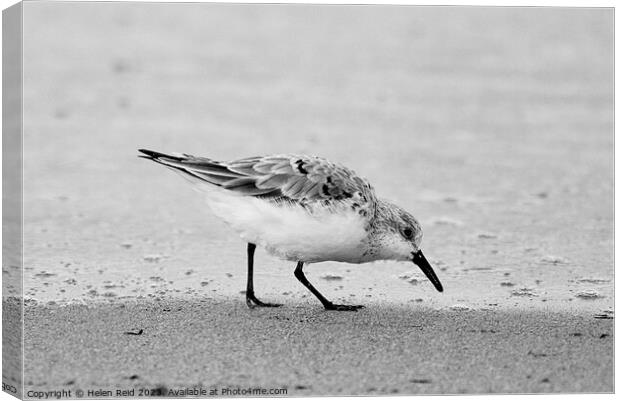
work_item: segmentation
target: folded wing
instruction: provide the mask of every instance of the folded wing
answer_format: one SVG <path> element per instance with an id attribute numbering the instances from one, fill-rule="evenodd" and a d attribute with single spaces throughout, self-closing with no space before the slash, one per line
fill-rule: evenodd
<path id="1" fill-rule="evenodd" d="M 323 158 L 301 155 L 278 155 L 259 157 L 252 157 L 226 162 L 221 162 L 202 157 L 197 157 L 185 154 L 179 155 L 172 155 L 141 149 L 144 157 L 181 171 L 206 182 L 246 196 L 254 196 L 276 201 L 286 201 L 306 203 L 317 202 L 352 201 L 360 204 L 376 202 L 374 192 L 368 181 L 356 175 L 355 172 L 343 166 L 332 163 Z"/>

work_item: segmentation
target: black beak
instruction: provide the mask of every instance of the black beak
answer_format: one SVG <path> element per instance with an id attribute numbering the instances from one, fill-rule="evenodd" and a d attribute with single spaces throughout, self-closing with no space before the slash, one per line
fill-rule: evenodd
<path id="1" fill-rule="evenodd" d="M 434 271 L 432 267 L 423 254 L 421 250 L 416 253 L 413 253 L 413 261 L 423 272 L 439 292 L 443 292 L 443 287 Z"/>

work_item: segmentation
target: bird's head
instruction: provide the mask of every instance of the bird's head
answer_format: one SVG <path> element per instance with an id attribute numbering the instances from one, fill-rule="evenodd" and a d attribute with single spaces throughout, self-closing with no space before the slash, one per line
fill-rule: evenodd
<path id="1" fill-rule="evenodd" d="M 410 213 L 396 205 L 382 200 L 379 205 L 376 222 L 377 226 L 375 232 L 378 238 L 380 245 L 379 254 L 382 259 L 405 261 L 410 261 L 417 265 L 440 293 L 444 290 L 434 270 L 423 254 L 420 248 L 423 235 L 421 227 L 419 223 Z"/>

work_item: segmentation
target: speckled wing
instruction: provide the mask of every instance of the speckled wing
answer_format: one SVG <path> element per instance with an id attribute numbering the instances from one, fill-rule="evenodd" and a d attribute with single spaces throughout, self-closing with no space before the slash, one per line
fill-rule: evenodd
<path id="1" fill-rule="evenodd" d="M 323 158 L 301 155 L 278 155 L 259 157 L 252 157 L 226 162 L 219 162 L 206 158 L 187 155 L 169 155 L 146 150 L 139 150 L 151 159 L 160 163 L 180 170 L 209 183 L 246 196 L 255 196 L 274 201 L 289 201 L 309 205 L 315 202 L 327 203 L 348 201 L 359 206 L 372 207 L 376 201 L 374 191 L 368 181 L 356 175 L 355 172 L 343 166 L 335 164 Z"/>

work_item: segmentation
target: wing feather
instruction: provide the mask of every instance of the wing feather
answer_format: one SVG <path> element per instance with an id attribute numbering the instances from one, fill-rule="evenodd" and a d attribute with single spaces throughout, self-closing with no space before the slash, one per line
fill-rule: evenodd
<path id="1" fill-rule="evenodd" d="M 368 181 L 360 177 L 352 170 L 319 157 L 299 155 L 279 155 L 247 158 L 226 162 L 221 162 L 202 157 L 196 157 L 185 154 L 183 156 L 169 155 L 146 150 L 140 150 L 150 158 L 157 162 L 185 172 L 212 184 L 245 196 L 258 196 L 276 201 L 286 200 L 293 202 L 327 202 L 349 200 L 358 205 L 366 203 L 372 206 L 377 203 L 374 191 Z"/>
<path id="2" fill-rule="evenodd" d="M 197 172 L 190 169 L 187 169 L 188 172 L 198 178 L 201 178 L 208 182 L 216 185 L 221 186 L 225 184 L 229 181 L 230 181 L 230 177 Z"/>
<path id="3" fill-rule="evenodd" d="M 254 168 L 253 165 L 247 165 L 243 164 L 241 165 L 232 165 L 228 167 L 228 170 L 233 173 L 240 175 L 247 176 L 252 176 L 258 173 L 257 172 Z"/>
<path id="4" fill-rule="evenodd" d="M 306 181 L 308 181 L 303 177 L 294 177 L 296 178 L 289 179 L 287 183 L 282 189 L 283 193 L 288 197 L 294 199 L 300 199 L 304 197 L 303 191 L 302 190 Z"/>
<path id="5" fill-rule="evenodd" d="M 312 180 L 306 180 L 306 181 L 303 188 L 302 187 L 302 191 L 305 195 L 304 196 L 308 199 L 314 199 L 317 195 L 318 193 L 319 183 L 311 181 Z"/>
<path id="6" fill-rule="evenodd" d="M 255 187 L 255 179 L 251 177 L 241 177 L 239 178 L 235 178 L 224 183 L 223 186 L 224 188 L 232 190 L 239 187 L 244 187 L 248 185 L 251 185 Z"/>
<path id="7" fill-rule="evenodd" d="M 256 181 L 256 186 L 260 188 L 279 188 L 286 184 L 290 178 L 290 176 L 286 174 L 276 174 L 274 175 L 268 175 L 261 178 Z"/>

